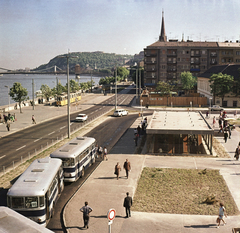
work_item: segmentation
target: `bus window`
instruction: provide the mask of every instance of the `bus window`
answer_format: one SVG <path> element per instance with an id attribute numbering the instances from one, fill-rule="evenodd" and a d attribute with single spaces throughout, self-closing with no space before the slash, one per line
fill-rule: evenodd
<path id="1" fill-rule="evenodd" d="M 24 208 L 24 201 L 23 197 L 12 197 L 12 208 Z"/>
<path id="2" fill-rule="evenodd" d="M 44 196 L 40 196 L 39 199 L 39 206 L 42 207 L 44 206 Z"/>
<path id="3" fill-rule="evenodd" d="M 74 158 L 63 158 L 62 161 L 64 167 L 72 166 L 76 165 L 74 163 Z"/>
<path id="4" fill-rule="evenodd" d="M 38 197 L 25 197 L 25 207 L 28 208 L 37 208 L 38 206 Z"/>

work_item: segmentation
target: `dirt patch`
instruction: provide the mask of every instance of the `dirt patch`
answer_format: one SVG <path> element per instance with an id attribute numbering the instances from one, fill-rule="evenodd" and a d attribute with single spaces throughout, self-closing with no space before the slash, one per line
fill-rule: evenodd
<path id="1" fill-rule="evenodd" d="M 189 169 L 144 168 L 141 175 L 134 198 L 134 201 L 132 210 L 136 211 L 161 213 L 182 214 L 213 215 L 218 214 L 219 201 L 224 202 L 228 215 L 235 215 L 240 214 L 232 197 L 222 176 L 220 175 L 218 170 L 211 170 L 203 169 L 205 170 Z"/>

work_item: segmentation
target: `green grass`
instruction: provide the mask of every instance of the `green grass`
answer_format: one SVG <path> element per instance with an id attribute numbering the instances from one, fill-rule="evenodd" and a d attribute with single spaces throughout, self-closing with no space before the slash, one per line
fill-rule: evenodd
<path id="1" fill-rule="evenodd" d="M 161 213 L 182 214 L 213 215 L 217 214 L 220 201 L 224 202 L 226 209 L 226 213 L 229 215 L 234 215 L 239 214 L 237 207 L 228 189 L 224 180 L 217 170 L 177 169 L 144 168 L 141 175 L 134 198 L 134 201 L 132 209 L 134 211 L 149 212 Z M 212 204 L 205 203 L 205 199 L 214 197 L 215 202 Z"/>

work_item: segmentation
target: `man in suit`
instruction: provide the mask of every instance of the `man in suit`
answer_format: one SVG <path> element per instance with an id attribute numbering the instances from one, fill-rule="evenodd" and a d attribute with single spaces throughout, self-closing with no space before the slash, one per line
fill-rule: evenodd
<path id="1" fill-rule="evenodd" d="M 132 205 L 132 197 L 129 196 L 129 192 L 126 193 L 127 197 L 125 197 L 123 205 L 125 207 L 126 213 L 126 218 L 131 217 L 131 213 L 130 209 Z"/>
<path id="2" fill-rule="evenodd" d="M 129 161 L 128 160 L 127 158 L 126 161 L 124 163 L 123 168 L 124 168 L 126 172 L 126 176 L 128 180 L 128 176 L 130 169 L 131 171 L 131 165 Z"/>

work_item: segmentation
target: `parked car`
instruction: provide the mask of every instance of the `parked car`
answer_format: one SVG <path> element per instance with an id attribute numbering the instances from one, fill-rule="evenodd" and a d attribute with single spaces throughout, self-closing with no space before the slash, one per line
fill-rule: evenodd
<path id="1" fill-rule="evenodd" d="M 214 105 L 208 108 L 210 109 L 208 110 L 213 111 L 220 111 L 225 110 L 223 108 L 218 105 Z"/>
<path id="2" fill-rule="evenodd" d="M 113 115 L 116 116 L 120 116 L 121 117 L 125 115 L 128 115 L 128 111 L 123 109 L 118 109 L 114 111 Z"/>
<path id="3" fill-rule="evenodd" d="M 76 121 L 82 122 L 87 120 L 88 116 L 85 114 L 78 114 L 78 115 L 75 120 Z"/>

